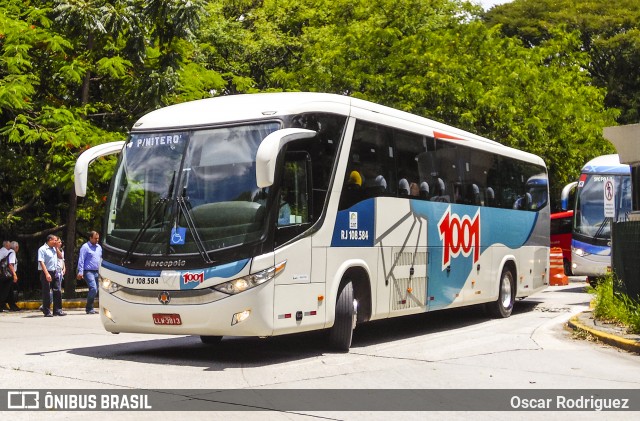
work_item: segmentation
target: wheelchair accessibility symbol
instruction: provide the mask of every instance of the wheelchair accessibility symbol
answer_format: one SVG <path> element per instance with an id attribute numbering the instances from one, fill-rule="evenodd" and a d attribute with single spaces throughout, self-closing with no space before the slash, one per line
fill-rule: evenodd
<path id="1" fill-rule="evenodd" d="M 186 228 L 184 227 L 173 227 L 171 233 L 170 244 L 173 245 L 183 245 L 185 244 L 186 232 Z"/>

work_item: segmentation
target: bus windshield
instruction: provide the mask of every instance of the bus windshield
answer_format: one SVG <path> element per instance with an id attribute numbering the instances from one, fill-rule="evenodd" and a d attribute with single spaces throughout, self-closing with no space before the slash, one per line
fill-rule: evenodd
<path id="1" fill-rule="evenodd" d="M 264 137 L 280 128 L 280 122 L 269 122 L 247 125 L 197 130 L 159 133 L 133 134 L 123 150 L 115 174 L 109 203 L 104 244 L 129 252 L 159 255 L 201 253 L 255 241 L 261 238 L 266 224 L 267 189 L 259 189 L 256 184 L 255 159 L 257 148 Z"/>
<path id="2" fill-rule="evenodd" d="M 574 221 L 574 233 L 586 237 L 603 240 L 608 240 L 611 236 L 611 222 L 624 220 L 631 209 L 631 184 L 629 176 L 594 174 L 583 174 L 576 198 L 576 211 Z M 604 202 L 604 188 L 606 180 L 613 180 L 615 191 L 614 199 L 615 203 L 615 218 L 605 217 Z"/>

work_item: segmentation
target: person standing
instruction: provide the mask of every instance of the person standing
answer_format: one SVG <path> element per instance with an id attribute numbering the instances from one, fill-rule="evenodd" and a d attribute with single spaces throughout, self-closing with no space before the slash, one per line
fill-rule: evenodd
<path id="1" fill-rule="evenodd" d="M 100 264 L 102 259 L 102 249 L 99 243 L 99 233 L 92 230 L 89 234 L 89 240 L 81 248 L 79 254 L 77 270 L 77 280 L 84 279 L 89 289 L 87 297 L 86 310 L 86 314 L 97 314 L 97 311 L 93 308 L 94 300 L 97 294 L 97 284 Z"/>
<path id="2" fill-rule="evenodd" d="M 0 261 L 6 258 L 8 272 L 9 272 L 7 277 L 4 273 L 0 273 L 0 312 L 5 311 L 5 306 L 9 301 L 9 295 L 11 292 L 11 288 L 13 283 L 17 282 L 17 274 L 15 270 L 15 264 L 16 262 L 15 253 L 11 248 L 10 241 L 5 240 L 2 247 L 0 250 Z"/>
<path id="3" fill-rule="evenodd" d="M 63 286 L 63 282 L 66 271 L 64 252 L 62 248 L 63 244 L 62 240 L 59 237 L 56 244 L 56 249 L 58 260 L 58 269 L 56 272 L 56 276 L 58 276 L 60 281 L 61 289 Z"/>
<path id="4" fill-rule="evenodd" d="M 8 307 L 9 305 L 9 310 L 13 312 L 22 310 L 17 305 L 16 299 L 18 288 L 18 279 L 17 275 L 18 271 L 18 261 L 17 257 L 19 250 L 19 243 L 16 241 L 11 241 L 10 246 L 14 253 L 13 259 L 15 259 L 13 265 L 15 276 L 14 280 L 11 284 L 7 301 Z"/>
<path id="5" fill-rule="evenodd" d="M 47 236 L 46 243 L 38 249 L 38 260 L 42 290 L 43 312 L 45 317 L 62 316 L 67 315 L 62 310 L 61 288 L 59 278 L 55 275 L 58 268 L 58 254 L 56 249 L 58 237 L 52 234 Z M 51 292 L 53 299 L 53 314 L 50 312 L 51 298 Z"/>

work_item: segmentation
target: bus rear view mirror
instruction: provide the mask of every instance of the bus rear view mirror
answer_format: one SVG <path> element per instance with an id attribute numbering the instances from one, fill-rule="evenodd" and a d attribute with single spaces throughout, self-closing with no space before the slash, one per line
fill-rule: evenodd
<path id="1" fill-rule="evenodd" d="M 264 188 L 273 185 L 275 176 L 275 165 L 280 150 L 288 143 L 297 140 L 313 138 L 317 134 L 315 131 L 298 128 L 288 128 L 275 131 L 264 138 L 257 151 L 256 156 L 256 183 L 259 188 Z"/>
<path id="2" fill-rule="evenodd" d="M 116 141 L 102 144 L 92 147 L 83 152 L 78 158 L 75 165 L 74 174 L 75 192 L 78 197 L 84 197 L 86 194 L 88 174 L 88 167 L 91 162 L 100 157 L 120 152 L 125 144 L 125 141 Z"/>
<path id="3" fill-rule="evenodd" d="M 567 211 L 573 209 L 572 202 L 575 194 L 575 190 L 578 184 L 577 182 L 571 182 L 564 187 L 561 193 L 561 211 Z"/>

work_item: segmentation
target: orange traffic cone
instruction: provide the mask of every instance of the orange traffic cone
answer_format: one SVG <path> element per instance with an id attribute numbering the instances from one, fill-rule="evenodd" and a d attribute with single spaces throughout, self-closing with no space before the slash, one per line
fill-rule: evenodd
<path id="1" fill-rule="evenodd" d="M 561 286 L 568 285 L 568 278 L 564 272 L 563 258 L 562 249 L 558 247 L 550 248 L 550 285 L 555 286 Z"/>

